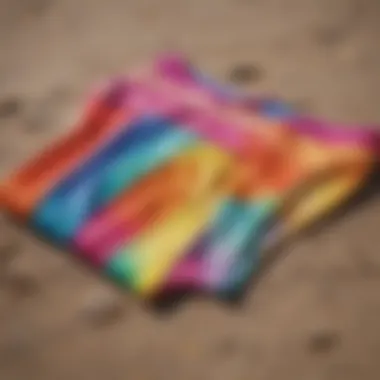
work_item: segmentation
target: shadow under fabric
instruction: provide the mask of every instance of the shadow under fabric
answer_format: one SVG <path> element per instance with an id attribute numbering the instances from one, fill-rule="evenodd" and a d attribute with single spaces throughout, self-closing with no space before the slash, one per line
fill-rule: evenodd
<path id="1" fill-rule="evenodd" d="M 0 198 L 1 206 L 28 223 L 55 242 L 73 250 L 121 284 L 130 288 L 143 297 L 151 297 L 174 290 L 200 290 L 226 297 L 239 294 L 259 264 L 260 255 L 287 236 L 295 234 L 347 200 L 363 183 L 373 168 L 379 154 L 379 133 L 370 128 L 345 128 L 307 117 L 301 117 L 280 101 L 248 95 L 219 84 L 201 74 L 179 56 L 166 56 L 127 78 L 116 79 L 98 93 L 90 104 L 78 128 L 7 179 L 1 186 Z"/>

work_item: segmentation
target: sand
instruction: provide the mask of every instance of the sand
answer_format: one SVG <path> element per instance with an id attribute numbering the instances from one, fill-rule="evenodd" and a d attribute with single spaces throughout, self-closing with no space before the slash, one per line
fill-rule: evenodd
<path id="1" fill-rule="evenodd" d="M 380 197 L 376 193 L 324 228 L 302 237 L 288 246 L 249 292 L 241 306 L 234 307 L 203 299 L 188 300 L 175 309 L 165 313 L 153 312 L 127 293 L 122 292 L 63 252 L 39 240 L 27 231 L 2 218 L 0 228 L 0 380 L 59 380 L 193 379 L 202 380 L 376 380 L 380 378 Z M 0 176 L 4 175 L 69 128 L 78 118 L 87 93 L 94 84 L 111 75 L 123 72 L 154 57 L 157 52 L 171 50 L 184 52 L 199 66 L 224 81 L 239 77 L 251 81 L 244 86 L 253 91 L 279 95 L 301 110 L 342 122 L 380 124 L 380 23 L 380 1 L 374 0 L 81 0 L 0 0 Z M 236 74 L 236 66 L 252 66 L 253 75 Z"/>

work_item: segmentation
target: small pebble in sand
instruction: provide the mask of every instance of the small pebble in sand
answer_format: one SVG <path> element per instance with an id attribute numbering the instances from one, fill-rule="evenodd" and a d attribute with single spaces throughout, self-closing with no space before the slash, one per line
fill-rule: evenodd
<path id="1" fill-rule="evenodd" d="M 16 240 L 6 240 L 0 242 L 0 265 L 5 265 L 9 263 L 16 255 L 19 251 L 19 246 Z"/>
<path id="2" fill-rule="evenodd" d="M 99 291 L 94 291 L 85 298 L 81 312 L 81 316 L 85 323 L 93 327 L 101 327 L 109 325 L 117 321 L 123 316 L 124 312 L 124 306 L 121 298 L 118 297 L 111 292 Z"/>
<path id="3" fill-rule="evenodd" d="M 12 294 L 17 297 L 27 297 L 35 295 L 39 290 L 39 284 L 36 278 L 26 273 L 16 273 L 18 272 L 13 273 L 7 273 L 6 278 L 6 283 Z"/>
<path id="4" fill-rule="evenodd" d="M 32 296 L 39 292 L 40 288 L 40 285 L 38 277 L 27 259 L 27 254 L 22 254 L 16 240 L 10 240 L 0 251 L 3 260 L 0 260 L 2 279 L 6 287 L 14 297 L 20 297 L 20 298 Z"/>
<path id="5" fill-rule="evenodd" d="M 314 32 L 315 39 L 317 43 L 323 46 L 335 46 L 341 43 L 344 39 L 345 35 L 345 31 L 335 26 L 324 26 L 314 31 L 316 32 Z"/>
<path id="6" fill-rule="evenodd" d="M 10 117 L 16 115 L 21 111 L 22 107 L 21 101 L 16 97 L 7 97 L 3 99 L 0 99 L 0 118 Z"/>
<path id="7" fill-rule="evenodd" d="M 318 353 L 316 354 L 324 353 L 328 353 L 338 345 L 340 341 L 340 335 L 332 331 L 321 331 L 315 333 L 310 336 L 308 344 L 309 350 L 313 353 Z"/>
<path id="8" fill-rule="evenodd" d="M 33 352 L 34 347 L 35 349 L 36 340 L 34 334 L 34 329 L 28 324 L 22 324 L 15 318 L 14 322 L 3 336 L 4 348 L 1 353 L 2 359 L 8 360 L 17 359 L 22 359 L 26 357 Z"/>
<path id="9" fill-rule="evenodd" d="M 48 0 L 33 0 L 31 1 L 29 0 L 26 10 L 30 12 L 29 13 L 36 15 L 38 15 L 46 10 L 51 6 L 52 2 Z"/>
<path id="10" fill-rule="evenodd" d="M 262 78 L 264 73 L 262 69 L 258 65 L 252 64 L 236 64 L 230 71 L 228 76 L 230 81 L 237 84 L 245 84 L 258 81 Z"/>
<path id="11" fill-rule="evenodd" d="M 239 350 L 239 346 L 238 342 L 234 337 L 230 336 L 224 336 L 226 337 L 220 339 L 217 343 L 215 347 L 215 352 L 218 357 L 223 358 L 227 358 L 232 356 Z"/>

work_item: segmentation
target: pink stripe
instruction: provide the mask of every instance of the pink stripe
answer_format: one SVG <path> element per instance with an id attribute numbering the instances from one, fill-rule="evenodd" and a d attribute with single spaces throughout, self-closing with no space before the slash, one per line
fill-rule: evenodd
<path id="1" fill-rule="evenodd" d="M 80 231 L 75 239 L 75 245 L 83 254 L 85 256 L 98 265 L 105 264 L 119 247 L 128 243 L 141 229 L 144 224 L 141 220 L 116 220 L 110 215 L 107 217 L 99 217 L 90 222 Z"/>
<path id="2" fill-rule="evenodd" d="M 352 144 L 360 146 L 366 149 L 380 153 L 380 131 L 376 131 L 375 129 L 366 127 L 362 128 L 358 127 L 352 128 L 339 125 L 330 124 L 310 118 L 297 118 L 289 120 L 289 125 L 293 128 L 302 133 L 324 141 L 339 144 Z"/>
<path id="3" fill-rule="evenodd" d="M 177 264 L 167 280 L 162 291 L 163 292 L 174 290 L 184 289 L 188 290 L 201 288 L 203 286 L 202 271 L 202 262 L 199 260 L 194 260 L 186 259 L 178 263 Z"/>

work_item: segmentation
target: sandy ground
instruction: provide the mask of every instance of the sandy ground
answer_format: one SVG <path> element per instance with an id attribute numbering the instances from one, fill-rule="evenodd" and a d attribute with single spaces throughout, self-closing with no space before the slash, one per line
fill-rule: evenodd
<path id="1" fill-rule="evenodd" d="M 330 225 L 293 243 L 250 292 L 242 307 L 234 308 L 205 300 L 191 300 L 169 314 L 152 313 L 129 295 L 124 294 L 64 254 L 39 241 L 27 232 L 2 219 L 0 229 L 0 380 L 112 379 L 283 380 L 378 380 L 380 376 L 380 197 L 375 195 Z M 58 0 L 0 0 L 0 174 L 4 175 L 65 130 L 76 120 L 85 95 L 93 83 L 112 74 L 125 71 L 137 64 L 151 59 L 158 51 L 182 50 L 196 63 L 222 80 L 228 80 L 230 71 L 238 65 L 254 65 L 258 71 L 248 87 L 254 90 L 278 94 L 302 109 L 343 122 L 380 124 L 380 23 L 380 2 L 375 0 Z"/>

